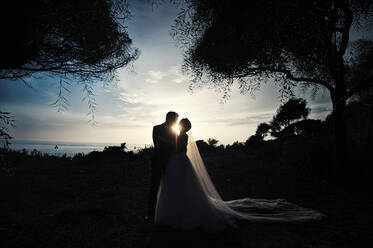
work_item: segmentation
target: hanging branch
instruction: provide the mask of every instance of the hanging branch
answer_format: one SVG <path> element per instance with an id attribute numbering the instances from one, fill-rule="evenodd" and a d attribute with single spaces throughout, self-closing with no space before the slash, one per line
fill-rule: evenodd
<path id="1" fill-rule="evenodd" d="M 7 145 L 8 143 L 9 145 L 9 140 L 13 138 L 9 133 L 9 128 L 11 127 L 15 127 L 15 120 L 13 116 L 11 116 L 10 112 L 4 112 L 0 111 L 0 139 L 4 139 Z"/>

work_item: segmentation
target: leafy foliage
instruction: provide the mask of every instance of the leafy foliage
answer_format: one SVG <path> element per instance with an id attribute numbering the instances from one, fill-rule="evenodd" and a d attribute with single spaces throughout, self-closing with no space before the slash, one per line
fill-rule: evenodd
<path id="1" fill-rule="evenodd" d="M 295 135 L 312 136 L 326 131 L 326 126 L 324 122 L 319 120 L 305 120 L 309 114 L 310 110 L 307 106 L 306 100 L 299 98 L 291 98 L 285 103 L 281 105 L 277 110 L 277 112 L 270 123 L 260 123 L 257 128 L 255 135 L 253 135 L 246 141 L 246 145 L 255 145 L 263 142 L 265 137 L 270 133 L 273 137 L 277 138 L 287 136 Z M 304 119 L 300 121 L 299 119 Z"/>
<path id="2" fill-rule="evenodd" d="M 277 138 L 294 135 L 300 135 L 304 137 L 310 137 L 319 135 L 323 134 L 327 134 L 328 129 L 327 125 L 324 121 L 308 119 L 309 120 L 303 120 L 295 122 L 291 124 L 290 124 L 281 130 L 276 132 L 272 132 L 272 135 Z"/>
<path id="3" fill-rule="evenodd" d="M 245 1 L 195 0 L 185 0 L 187 6 L 176 19 L 173 28 L 173 36 L 185 49 L 183 70 L 194 77 L 193 84 L 198 87 L 202 85 L 210 85 L 225 92 L 223 98 L 229 95 L 230 88 L 235 81 L 239 84 L 242 92 L 252 93 L 269 79 L 279 84 L 282 97 L 292 97 L 294 86 L 299 85 L 306 89 L 311 87 L 315 93 L 320 87 L 328 90 L 332 99 L 334 116 L 335 160 L 343 167 L 347 166 L 345 155 L 347 147 L 346 130 L 344 113 L 347 100 L 361 88 L 372 87 L 373 73 L 361 74 L 362 79 L 354 84 L 349 84 L 346 79 L 348 69 L 346 52 L 350 41 L 350 31 L 353 26 L 367 28 L 373 22 L 373 0 L 301 0 L 297 1 L 287 0 L 282 1 L 264 0 Z M 373 69 L 372 64 L 367 63 L 370 73 Z"/>
<path id="4" fill-rule="evenodd" d="M 215 147 L 216 147 L 217 143 L 218 145 L 218 140 L 217 140 L 213 138 L 209 138 L 207 141 L 208 145 Z"/>
<path id="5" fill-rule="evenodd" d="M 5 140 L 5 144 L 7 147 L 8 143 L 8 140 L 12 139 L 12 137 L 9 133 L 9 128 L 15 126 L 14 121 L 15 123 L 14 117 L 8 112 L 4 112 L 0 111 L 0 140 L 3 139 Z"/>
<path id="6" fill-rule="evenodd" d="M 233 83 L 233 79 L 237 79 L 243 91 L 251 91 L 260 87 L 260 83 L 257 79 L 273 78 L 282 84 L 282 92 L 286 95 L 292 95 L 291 91 L 296 82 L 307 84 L 316 88 L 322 86 L 334 92 L 336 85 L 336 70 L 341 70 L 337 66 L 345 53 L 349 39 L 349 30 L 353 24 L 359 25 L 366 20 L 371 21 L 372 4 L 371 0 L 363 1 L 342 1 L 324 0 L 310 1 L 306 0 L 296 1 L 250 1 L 249 5 L 246 1 L 186 0 L 187 7 L 181 11 L 173 26 L 173 36 L 185 49 L 184 70 L 195 77 L 194 84 L 200 82 L 204 83 L 211 82 L 216 87 L 227 89 Z"/>
<path id="7" fill-rule="evenodd" d="M 346 80 L 350 88 L 353 88 L 354 90 L 350 92 L 349 97 L 354 94 L 358 94 L 361 98 L 372 96 L 372 88 L 373 82 L 372 78 L 373 74 L 373 67 L 372 69 L 373 61 L 373 40 L 368 40 L 361 39 L 351 43 L 349 50 L 352 55 L 348 60 L 346 72 Z"/>
<path id="8" fill-rule="evenodd" d="M 256 136 L 260 137 L 262 140 L 266 137 L 268 133 L 271 129 L 271 125 L 270 125 L 266 123 L 260 123 L 257 128 L 256 132 Z"/>
<path id="9" fill-rule="evenodd" d="M 307 104 L 306 100 L 299 98 L 292 98 L 287 101 L 287 102 L 283 104 L 278 108 L 277 113 L 273 118 L 271 124 L 274 129 L 278 129 L 282 127 L 287 127 L 291 122 L 302 118 L 306 119 L 309 114 L 310 110 L 307 106 Z"/>
<path id="10" fill-rule="evenodd" d="M 262 136 L 260 136 L 256 134 L 251 136 L 246 140 L 245 145 L 245 146 L 249 147 L 252 146 L 256 146 L 262 142 L 263 142 L 263 140 Z"/>
<path id="11" fill-rule="evenodd" d="M 37 0 L 35 1 L 25 1 L 21 4 L 17 1 L 8 1 L 2 5 L 1 21 L 2 39 L 3 44 L 0 48 L 2 55 L 0 59 L 0 79 L 22 79 L 40 72 L 49 72 L 64 77 L 69 76 L 76 77 L 82 81 L 93 80 L 111 80 L 115 75 L 115 70 L 124 66 L 138 57 L 138 50 L 130 47 L 132 42 L 128 34 L 126 28 L 122 23 L 129 15 L 128 7 L 125 0 L 103 0 L 93 1 L 83 0 L 51 1 Z"/>
<path id="12" fill-rule="evenodd" d="M 67 85 L 69 80 L 75 79 L 82 85 L 82 89 L 85 95 L 83 99 L 88 103 L 91 124 L 96 124 L 94 113 L 96 109 L 96 102 L 94 92 L 94 86 L 97 81 L 110 82 L 116 78 L 116 70 L 126 66 L 139 57 L 139 50 L 132 47 L 132 41 L 127 32 L 127 28 L 123 22 L 129 18 L 130 14 L 126 0 L 99 0 L 95 1 L 83 0 L 51 1 L 35 0 L 33 1 L 8 1 L 2 4 L 0 16 L 0 29 L 2 33 L 2 44 L 0 48 L 0 79 L 21 80 L 30 87 L 25 78 L 30 77 L 38 77 L 41 73 L 60 77 L 59 90 L 56 101 L 50 104 L 59 112 L 68 110 L 69 104 L 66 94 L 70 93 Z"/>

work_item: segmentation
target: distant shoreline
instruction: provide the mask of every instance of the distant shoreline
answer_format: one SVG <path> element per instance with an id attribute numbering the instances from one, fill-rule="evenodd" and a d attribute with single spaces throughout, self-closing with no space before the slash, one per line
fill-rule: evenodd
<path id="1" fill-rule="evenodd" d="M 120 146 L 121 143 L 112 143 L 96 142 L 98 143 L 90 142 L 71 142 L 61 141 L 63 142 L 55 141 L 51 141 L 29 140 L 15 140 L 10 140 L 9 148 L 13 150 L 20 151 L 24 149 L 31 151 L 35 149 L 43 153 L 46 153 L 52 155 L 59 155 L 66 154 L 72 156 L 78 153 L 82 153 L 87 154 L 93 151 L 102 151 L 105 146 Z M 147 146 L 150 146 L 150 144 L 126 144 L 127 150 L 130 151 L 136 151 Z M 4 141 L 0 141 L 1 148 L 4 144 Z"/>

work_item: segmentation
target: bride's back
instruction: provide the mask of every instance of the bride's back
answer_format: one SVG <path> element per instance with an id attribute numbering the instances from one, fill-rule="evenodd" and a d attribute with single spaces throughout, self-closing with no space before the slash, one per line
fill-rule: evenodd
<path id="1" fill-rule="evenodd" d="M 185 153 L 187 152 L 188 136 L 186 133 L 180 133 L 179 137 L 178 135 L 177 144 L 177 153 Z"/>

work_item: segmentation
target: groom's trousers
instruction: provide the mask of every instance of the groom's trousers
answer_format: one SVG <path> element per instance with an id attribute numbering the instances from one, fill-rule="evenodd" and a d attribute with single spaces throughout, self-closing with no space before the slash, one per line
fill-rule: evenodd
<path id="1" fill-rule="evenodd" d="M 162 170 L 164 163 L 167 163 L 167 161 L 160 160 L 156 158 L 152 159 L 151 169 L 151 173 L 150 188 L 148 202 L 148 215 L 153 217 L 155 213 L 155 212 L 157 197 L 158 190 L 160 185 Z"/>

